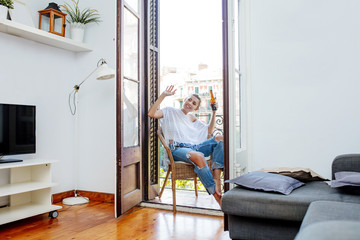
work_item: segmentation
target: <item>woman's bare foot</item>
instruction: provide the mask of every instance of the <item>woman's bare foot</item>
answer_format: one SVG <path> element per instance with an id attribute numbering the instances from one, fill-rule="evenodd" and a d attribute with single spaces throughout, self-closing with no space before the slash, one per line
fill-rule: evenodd
<path id="1" fill-rule="evenodd" d="M 220 177 L 221 179 L 221 174 L 222 170 L 220 169 L 215 169 L 213 172 L 213 179 L 215 183 L 215 192 L 220 196 L 222 195 L 221 184 Z"/>
<path id="2" fill-rule="evenodd" d="M 222 196 L 221 183 L 220 179 L 213 179 L 215 183 L 215 192 L 220 196 Z"/>
<path id="3" fill-rule="evenodd" d="M 215 199 L 221 208 L 221 195 L 220 195 L 215 192 L 213 195 Z"/>

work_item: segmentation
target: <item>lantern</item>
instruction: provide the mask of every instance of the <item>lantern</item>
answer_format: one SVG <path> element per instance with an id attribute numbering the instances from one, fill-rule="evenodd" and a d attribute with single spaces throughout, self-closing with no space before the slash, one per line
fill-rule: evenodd
<path id="1" fill-rule="evenodd" d="M 38 11 L 39 13 L 39 29 L 50 32 L 51 33 L 59 35 L 64 37 L 65 36 L 66 18 L 66 14 L 60 11 L 59 6 L 55 3 L 51 2 L 53 3 L 49 3 L 49 5 L 46 9 Z"/>

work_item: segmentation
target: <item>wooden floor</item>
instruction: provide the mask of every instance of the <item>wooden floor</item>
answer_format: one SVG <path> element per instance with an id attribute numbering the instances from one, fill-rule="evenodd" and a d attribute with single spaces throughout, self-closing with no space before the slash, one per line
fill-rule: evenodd
<path id="1" fill-rule="evenodd" d="M 70 206 L 63 205 L 63 209 L 59 210 L 59 217 L 55 219 L 51 219 L 45 214 L 6 224 L 0 226 L 0 239 L 42 240 L 77 239 L 94 240 L 98 239 L 102 240 L 121 239 L 131 240 L 135 239 L 174 240 L 202 240 L 213 239 L 226 240 L 230 239 L 227 232 L 223 232 L 223 217 L 184 213 L 179 212 L 174 214 L 170 211 L 151 208 L 140 207 L 136 207 L 118 218 L 114 218 L 114 204 L 108 203 L 95 202 L 91 201 L 89 204 Z"/>

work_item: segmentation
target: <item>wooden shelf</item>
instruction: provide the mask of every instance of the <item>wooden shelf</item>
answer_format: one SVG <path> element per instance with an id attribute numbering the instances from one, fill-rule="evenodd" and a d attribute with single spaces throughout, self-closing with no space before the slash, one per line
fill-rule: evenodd
<path id="1" fill-rule="evenodd" d="M 71 39 L 52 34 L 42 30 L 11 21 L 6 19 L 4 20 L 0 20 L 0 32 L 1 32 L 16 36 L 26 39 L 38 42 L 55 47 L 75 52 L 88 52 L 94 50 L 87 44 L 78 42 Z"/>
<path id="2" fill-rule="evenodd" d="M 19 205 L 15 207 L 9 207 L 1 208 L 0 211 L 0 225 L 3 224 L 14 221 L 41 214 L 57 210 L 62 208 L 61 206 L 46 204 L 26 203 L 28 204 Z"/>

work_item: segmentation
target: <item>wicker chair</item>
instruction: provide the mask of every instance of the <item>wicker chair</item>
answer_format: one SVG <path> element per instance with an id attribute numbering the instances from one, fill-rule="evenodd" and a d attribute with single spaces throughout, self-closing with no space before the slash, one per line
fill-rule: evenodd
<path id="1" fill-rule="evenodd" d="M 157 130 L 157 134 L 159 138 L 167 153 L 168 157 L 170 161 L 169 168 L 166 175 L 164 183 L 159 194 L 160 199 L 162 195 L 165 188 L 165 186 L 171 172 L 172 191 L 173 199 L 173 212 L 176 212 L 176 180 L 181 179 L 190 179 L 190 178 L 194 179 L 195 195 L 198 196 L 197 183 L 197 175 L 194 171 L 194 166 L 191 164 L 183 162 L 175 162 L 172 155 L 169 147 L 164 138 L 161 127 Z M 208 160 L 207 158 L 207 164 L 211 170 L 211 166 L 212 160 L 210 157 Z"/>

